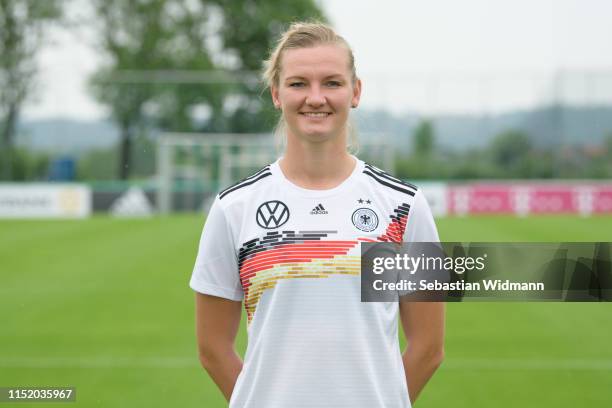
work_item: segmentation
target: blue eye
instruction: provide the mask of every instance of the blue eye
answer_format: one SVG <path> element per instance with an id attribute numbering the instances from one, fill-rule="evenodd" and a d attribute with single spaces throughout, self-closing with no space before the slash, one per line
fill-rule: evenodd
<path id="1" fill-rule="evenodd" d="M 341 83 L 338 81 L 328 81 L 327 84 L 328 86 L 333 87 L 337 87 L 341 86 Z"/>
<path id="2" fill-rule="evenodd" d="M 302 82 L 294 82 L 289 84 L 290 87 L 300 87 L 304 86 L 304 83 Z"/>

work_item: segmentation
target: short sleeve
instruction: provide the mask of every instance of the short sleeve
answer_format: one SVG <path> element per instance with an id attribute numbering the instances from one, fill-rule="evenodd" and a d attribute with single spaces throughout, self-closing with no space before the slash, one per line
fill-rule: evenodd
<path id="1" fill-rule="evenodd" d="M 444 253 L 439 243 L 439 237 L 432 213 L 424 195 L 420 189 L 416 192 L 414 202 L 409 211 L 407 226 L 403 238 L 404 242 L 411 243 L 436 243 L 435 245 L 421 244 L 408 245 L 404 247 L 408 252 L 409 256 L 416 257 L 422 256 L 425 254 L 429 257 L 443 257 Z M 448 282 L 450 279 L 449 273 L 444 270 L 440 270 L 423 268 L 419 268 L 407 277 L 400 275 L 400 278 L 406 278 L 418 284 L 423 281 L 430 282 Z M 408 295 L 414 292 L 425 293 L 425 297 L 416 299 L 440 300 L 440 292 L 436 291 L 423 291 L 416 289 L 417 290 L 400 292 L 400 296 Z M 405 300 L 416 300 L 413 298 L 409 298 Z"/>
<path id="2" fill-rule="evenodd" d="M 217 196 L 208 214 L 200 241 L 197 257 L 189 285 L 194 290 L 201 293 L 225 298 L 240 302 L 243 298 L 243 291 L 240 283 L 237 258 L 231 229 L 223 209 Z"/>
<path id="3" fill-rule="evenodd" d="M 404 242 L 439 242 L 439 238 L 436 226 L 429 206 L 422 191 L 420 189 L 416 192 L 414 202 L 409 212 L 407 224 L 403 239 Z"/>

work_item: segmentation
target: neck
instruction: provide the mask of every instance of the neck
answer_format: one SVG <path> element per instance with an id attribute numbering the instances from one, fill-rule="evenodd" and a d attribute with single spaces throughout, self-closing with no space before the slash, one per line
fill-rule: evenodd
<path id="1" fill-rule="evenodd" d="M 342 143 L 311 143 L 299 140 L 288 135 L 287 145 L 284 157 L 279 164 L 286 178 L 298 186 L 309 189 L 328 189 L 336 187 L 350 176 L 356 164 L 351 155 L 347 152 L 344 140 L 341 138 Z"/>

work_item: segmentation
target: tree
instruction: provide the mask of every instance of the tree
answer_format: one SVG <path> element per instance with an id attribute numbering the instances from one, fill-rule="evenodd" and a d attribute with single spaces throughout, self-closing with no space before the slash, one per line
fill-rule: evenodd
<path id="1" fill-rule="evenodd" d="M 514 130 L 503 132 L 496 136 L 491 144 L 491 152 L 493 161 L 505 171 L 512 171 L 517 170 L 520 164 L 525 160 L 532 149 L 532 145 L 528 135 L 523 132 Z"/>
<path id="2" fill-rule="evenodd" d="M 414 154 L 419 157 L 423 157 L 425 158 L 430 156 L 433 150 L 434 144 L 434 133 L 432 123 L 428 120 L 423 120 L 417 127 L 414 133 Z"/>
<path id="3" fill-rule="evenodd" d="M 603 144 L 605 149 L 606 149 L 607 157 L 612 160 L 612 133 L 609 133 L 604 139 L 604 140 Z"/>
<path id="4" fill-rule="evenodd" d="M 96 19 L 101 40 L 99 46 L 108 58 L 108 64 L 97 72 L 92 79 L 92 88 L 96 97 L 111 108 L 112 116 L 120 130 L 119 178 L 127 179 L 130 175 L 132 142 L 137 133 L 142 132 L 147 125 L 147 108 L 152 109 L 154 115 L 166 117 L 166 126 L 177 125 L 186 127 L 190 119 L 188 109 L 190 105 L 213 100 L 203 87 L 191 86 L 172 92 L 167 84 L 158 84 L 146 77 L 146 71 L 167 70 L 187 67 L 200 70 L 210 70 L 213 65 L 204 46 L 205 38 L 202 30 L 207 19 L 207 11 L 195 3 L 176 0 L 94 0 L 94 6 Z M 220 110 L 221 102 L 216 98 L 215 108 Z"/>
<path id="5" fill-rule="evenodd" d="M 220 39 L 221 47 L 216 54 L 233 54 L 235 63 L 232 67 L 224 66 L 218 67 L 239 74 L 243 71 L 259 71 L 261 62 L 266 56 L 270 46 L 283 24 L 298 18 L 323 16 L 312 0 L 303 0 L 281 3 L 274 1 L 240 1 L 196 0 L 188 2 L 179 0 L 94 0 L 96 18 L 101 39 L 100 46 L 109 59 L 107 66 L 97 72 L 92 81 L 94 93 L 99 100 L 110 107 L 113 118 L 121 130 L 119 175 L 123 180 L 129 176 L 131 163 L 131 144 L 136 132 L 150 124 L 165 130 L 180 131 L 204 130 L 209 131 L 239 131 L 254 132 L 271 128 L 274 111 L 269 100 L 262 101 L 261 90 L 256 81 L 244 81 L 230 85 L 219 82 L 172 80 L 171 75 L 192 74 L 206 76 L 216 68 L 211 56 L 210 40 Z M 194 112 L 208 112 L 209 117 L 204 124 L 194 118 Z M 226 112 L 228 98 L 234 98 L 236 109 Z M 220 19 L 222 27 L 214 30 Z M 147 77 L 147 72 L 155 77 Z"/>
<path id="6" fill-rule="evenodd" d="M 129 176 L 131 161 L 130 155 L 132 140 L 137 132 L 150 124 L 171 131 L 234 131 L 253 132 L 271 128 L 274 111 L 268 99 L 263 102 L 257 81 L 248 80 L 228 85 L 207 76 L 216 75 L 215 68 L 220 68 L 239 77 L 243 71 L 259 71 L 262 60 L 266 57 L 272 42 L 284 24 L 295 19 L 323 16 L 312 0 L 303 0 L 281 3 L 270 0 L 259 1 L 183 0 L 94 0 L 101 49 L 108 57 L 108 64 L 96 73 L 92 82 L 96 97 L 111 108 L 112 115 L 121 130 L 119 177 L 124 179 Z M 233 54 L 235 63 L 231 66 L 215 66 L 209 42 L 220 39 L 220 49 L 215 50 L 217 56 Z M 202 123 L 193 112 L 208 112 L 208 119 Z M 226 111 L 230 97 L 237 108 Z M 167 75 L 161 75 L 165 71 L 177 76 L 175 81 Z"/>
<path id="7" fill-rule="evenodd" d="M 219 32 L 222 42 L 224 51 L 232 54 L 235 58 L 233 65 L 224 68 L 237 71 L 261 72 L 262 66 L 262 61 L 266 58 L 276 39 L 287 27 L 290 22 L 301 20 L 311 20 L 326 21 L 324 14 L 318 7 L 316 0 L 296 0 L 281 2 L 270 0 L 211 0 L 222 11 L 223 23 Z M 226 131 L 235 132 L 259 132 L 269 130 L 274 124 L 274 119 L 278 113 L 273 108 L 270 97 L 262 97 L 262 87 L 255 81 L 241 83 L 233 92 L 241 95 L 241 102 L 235 111 L 230 113 L 225 123 L 227 127 Z"/>
<path id="8" fill-rule="evenodd" d="M 62 15 L 63 0 L 19 0 L 0 0 L 0 53 L 1 57 L 0 62 L 0 130 L 2 149 L 2 178 L 11 180 L 13 165 L 13 144 L 21 106 L 33 87 L 33 83 L 37 70 L 35 62 L 35 56 L 43 42 L 43 31 L 51 23 L 58 20 Z"/>

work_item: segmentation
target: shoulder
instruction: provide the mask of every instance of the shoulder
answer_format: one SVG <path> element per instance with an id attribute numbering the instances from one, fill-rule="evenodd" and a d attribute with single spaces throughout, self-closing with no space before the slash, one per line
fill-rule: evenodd
<path id="1" fill-rule="evenodd" d="M 273 171 L 270 170 L 271 165 L 267 165 L 255 173 L 224 189 L 217 194 L 207 214 L 207 223 L 215 221 L 219 225 L 224 225 L 233 230 L 237 224 L 239 226 L 244 218 L 244 210 L 249 208 L 254 198 L 254 194 L 261 194 L 262 187 L 271 183 Z"/>
<path id="2" fill-rule="evenodd" d="M 226 203 L 248 196 L 248 193 L 253 191 L 253 189 L 258 187 L 270 180 L 272 175 L 271 164 L 264 167 L 253 174 L 226 188 L 218 193 L 217 199 L 225 204 Z"/>
<path id="3" fill-rule="evenodd" d="M 419 192 L 419 188 L 413 184 L 402 180 L 364 161 L 364 166 L 362 172 L 369 180 L 372 183 L 379 189 L 398 194 L 407 195 L 414 198 Z"/>

